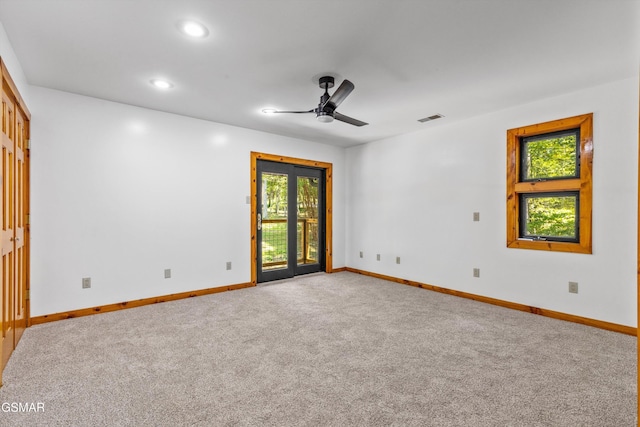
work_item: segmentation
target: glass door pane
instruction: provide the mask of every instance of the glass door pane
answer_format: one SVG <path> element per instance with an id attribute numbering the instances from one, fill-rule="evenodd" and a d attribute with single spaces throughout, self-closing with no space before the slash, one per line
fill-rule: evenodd
<path id="1" fill-rule="evenodd" d="M 319 178 L 313 177 L 297 176 L 297 265 L 316 264 L 319 262 L 319 239 L 318 216 L 319 200 L 318 196 L 319 184 Z"/>
<path id="2" fill-rule="evenodd" d="M 263 271 L 267 271 L 279 269 L 286 269 L 288 266 L 288 178 L 287 174 L 283 174 L 267 172 L 261 173 L 262 193 L 261 225 L 262 233 L 262 240 L 261 244 L 262 254 L 262 263 L 261 267 Z"/>
<path id="3" fill-rule="evenodd" d="M 293 277 L 297 275 L 322 271 L 325 265 L 324 194 L 324 170 L 284 163 L 267 161 L 258 161 L 256 170 L 257 210 L 256 214 L 257 278 L 259 283 Z"/>

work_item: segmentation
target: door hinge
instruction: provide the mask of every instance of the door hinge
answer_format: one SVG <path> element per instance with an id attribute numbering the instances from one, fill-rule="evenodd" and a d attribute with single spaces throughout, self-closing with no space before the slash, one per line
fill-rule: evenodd
<path id="1" fill-rule="evenodd" d="M 30 214 L 26 214 L 26 220 L 25 218 L 26 224 L 26 225 L 30 225 Z"/>
<path id="2" fill-rule="evenodd" d="M 27 139 L 26 149 L 27 147 L 27 149 L 31 149 L 31 139 Z"/>

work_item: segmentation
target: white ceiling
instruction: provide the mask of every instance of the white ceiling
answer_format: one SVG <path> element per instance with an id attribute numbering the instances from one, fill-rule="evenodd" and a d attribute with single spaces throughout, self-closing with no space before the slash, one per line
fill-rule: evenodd
<path id="1" fill-rule="evenodd" d="M 277 134 L 341 146 L 350 146 L 422 129 L 615 80 L 638 76 L 640 53 L 640 0 L 105 0 L 0 0 L 0 18 L 30 84 Z M 345 77 L 355 83 L 355 89 L 337 111 L 371 124 L 358 128 L 341 122 L 320 123 L 311 115 L 262 115 L 261 110 L 268 107 L 296 110 L 315 108 L 322 93 L 316 78 L 327 73 L 336 77 L 336 87 Z M 205 24 L 211 33 L 205 40 L 192 40 L 177 31 L 176 22 L 182 19 L 194 19 Z M 149 84 L 150 78 L 164 77 L 176 85 L 169 91 L 158 91 Z M 430 123 L 418 123 L 418 119 L 438 113 L 446 117 Z"/>

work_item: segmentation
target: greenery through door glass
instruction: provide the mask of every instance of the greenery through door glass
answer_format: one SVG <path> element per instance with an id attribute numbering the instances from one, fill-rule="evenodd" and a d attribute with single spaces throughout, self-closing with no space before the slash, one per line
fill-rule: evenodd
<path id="1" fill-rule="evenodd" d="M 262 178 L 263 199 L 262 214 L 262 270 L 282 268 L 287 266 L 287 223 L 289 203 L 287 196 L 288 179 L 287 175 L 272 173 L 263 173 Z M 318 178 L 297 177 L 297 260 L 299 264 L 318 263 L 318 244 L 319 240 L 318 227 Z"/>
<path id="2" fill-rule="evenodd" d="M 262 173 L 262 189 L 263 193 L 262 198 L 263 203 L 262 208 L 262 269 L 267 270 L 281 268 L 287 266 L 287 232 L 288 200 L 287 193 L 288 179 L 287 175 L 272 173 Z"/>
<path id="3" fill-rule="evenodd" d="M 318 178 L 308 177 L 298 177 L 297 184 L 297 256 L 298 264 L 310 264 L 319 262 L 318 255 L 319 232 L 318 223 L 318 194 L 319 182 Z"/>

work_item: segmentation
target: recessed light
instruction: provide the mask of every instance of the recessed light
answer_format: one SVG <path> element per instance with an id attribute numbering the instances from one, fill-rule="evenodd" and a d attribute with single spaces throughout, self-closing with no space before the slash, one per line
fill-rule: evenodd
<path id="1" fill-rule="evenodd" d="M 197 38 L 204 38 L 208 36 L 209 30 L 204 25 L 199 23 L 195 21 L 188 20 L 178 21 L 178 29 L 184 34 L 190 37 Z"/>
<path id="2" fill-rule="evenodd" d="M 272 108 L 264 108 L 266 109 L 262 109 L 262 113 L 267 114 L 273 114 L 277 112 L 277 110 Z"/>
<path id="3" fill-rule="evenodd" d="M 165 80 L 159 79 L 154 79 L 150 80 L 150 82 L 153 86 L 159 89 L 163 89 L 164 90 L 169 89 L 173 87 L 173 84 Z"/>

